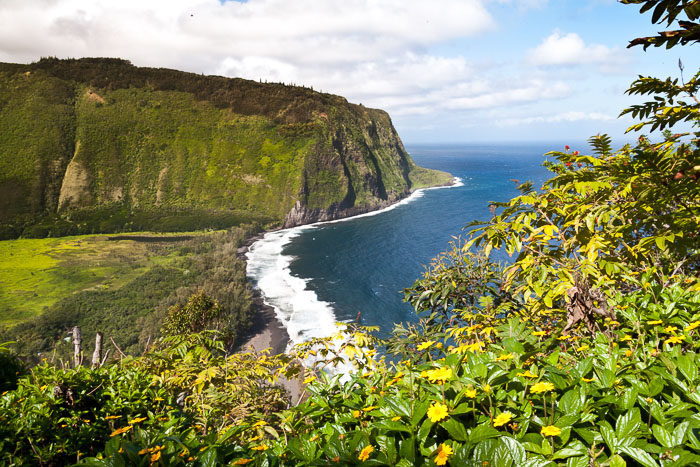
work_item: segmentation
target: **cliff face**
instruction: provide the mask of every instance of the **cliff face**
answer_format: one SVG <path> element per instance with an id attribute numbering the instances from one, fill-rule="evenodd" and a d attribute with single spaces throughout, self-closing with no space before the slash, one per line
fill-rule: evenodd
<path id="1" fill-rule="evenodd" d="M 449 181 L 449 175 L 417 168 L 406 152 L 387 113 L 350 104 L 342 97 L 318 93 L 305 88 L 199 75 L 162 69 L 137 68 L 124 61 L 112 59 L 46 60 L 30 65 L 0 64 L 0 238 L 147 229 L 174 230 L 224 226 L 253 221 L 288 226 L 337 218 L 382 207 L 402 197 L 421 184 L 439 184 Z"/>

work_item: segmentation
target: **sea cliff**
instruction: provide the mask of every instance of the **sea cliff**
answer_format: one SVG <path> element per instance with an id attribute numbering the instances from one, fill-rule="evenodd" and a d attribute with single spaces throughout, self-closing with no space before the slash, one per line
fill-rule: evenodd
<path id="1" fill-rule="evenodd" d="M 316 92 L 309 88 L 187 73 L 173 70 L 135 67 L 123 59 L 99 59 L 67 60 L 45 59 L 33 64 L 0 64 L 0 238 L 55 236 L 73 234 L 146 230 L 175 231 L 225 227 L 252 222 L 264 227 L 285 227 L 348 216 L 381 208 L 422 187 L 449 183 L 450 175 L 417 167 L 405 150 L 387 112 L 349 103 L 340 96 Z"/>

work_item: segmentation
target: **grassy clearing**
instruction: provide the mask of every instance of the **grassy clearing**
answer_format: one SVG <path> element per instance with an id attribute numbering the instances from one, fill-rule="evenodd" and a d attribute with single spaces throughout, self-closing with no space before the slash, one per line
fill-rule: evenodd
<path id="1" fill-rule="evenodd" d="M 132 240 L 109 240 L 120 235 L 90 235 L 44 239 L 24 239 L 0 241 L 0 325 L 14 325 L 40 314 L 43 309 L 76 292 L 87 290 L 115 290 L 142 275 L 156 265 L 165 266 L 182 257 L 180 243 L 149 243 Z M 187 237 L 205 235 L 204 233 L 189 233 Z"/>

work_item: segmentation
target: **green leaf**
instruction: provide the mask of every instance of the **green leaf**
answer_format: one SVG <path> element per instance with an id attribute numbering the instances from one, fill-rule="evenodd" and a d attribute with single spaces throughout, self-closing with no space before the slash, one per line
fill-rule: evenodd
<path id="1" fill-rule="evenodd" d="M 680 446 L 684 444 L 685 438 L 689 428 L 691 424 L 687 421 L 684 421 L 677 426 L 674 430 L 672 435 L 673 445 L 676 446 Z"/>
<path id="2" fill-rule="evenodd" d="M 204 467 L 213 467 L 218 465 L 217 460 L 217 452 L 215 448 L 209 447 L 201 457 L 200 455 L 197 459 L 198 463 Z"/>
<path id="3" fill-rule="evenodd" d="M 411 465 L 415 464 L 415 446 L 413 438 L 408 438 L 401 441 L 401 445 L 399 451 L 400 457 L 406 461 L 410 462 L 410 466 Z"/>
<path id="4" fill-rule="evenodd" d="M 612 428 L 608 426 L 606 422 L 600 425 L 600 432 L 603 439 L 613 454 L 616 452 L 617 444 L 617 438 Z"/>
<path id="5" fill-rule="evenodd" d="M 567 459 L 566 467 L 589 467 L 589 461 L 588 456 L 584 456 L 582 457 L 571 457 Z"/>
<path id="6" fill-rule="evenodd" d="M 447 430 L 447 431 L 452 438 L 458 441 L 467 441 L 468 435 L 464 426 L 464 425 L 453 418 L 449 417 L 446 421 L 443 421 L 440 425 Z"/>
<path id="7" fill-rule="evenodd" d="M 698 369 L 697 365 L 694 360 L 694 354 L 684 354 L 686 355 L 681 355 L 677 358 L 676 363 L 678 368 L 689 383 L 694 383 L 698 376 Z"/>
<path id="8" fill-rule="evenodd" d="M 502 343 L 506 351 L 510 353 L 517 354 L 523 354 L 525 351 L 523 346 L 521 342 L 512 337 L 507 337 L 502 340 Z"/>
<path id="9" fill-rule="evenodd" d="M 394 438 L 392 437 L 382 435 L 378 435 L 376 438 L 377 443 L 381 448 L 386 455 L 389 464 L 395 464 L 397 455 Z"/>
<path id="10" fill-rule="evenodd" d="M 409 418 L 411 417 L 411 409 L 408 401 L 403 399 L 398 398 L 394 396 L 385 396 L 384 401 L 393 411 L 399 415 Z"/>
<path id="11" fill-rule="evenodd" d="M 642 465 L 646 467 L 659 467 L 659 464 L 652 458 L 650 454 L 646 452 L 641 449 L 627 446 L 621 446 L 620 449 L 621 452 L 631 457 Z"/>
<path id="12" fill-rule="evenodd" d="M 423 443 L 428 436 L 430 432 L 430 431 L 434 424 L 430 419 L 426 419 L 422 424 L 418 432 L 418 434 L 417 438 L 419 442 Z"/>
<path id="13" fill-rule="evenodd" d="M 525 449 L 520 442 L 510 437 L 506 436 L 502 436 L 499 441 L 508 451 L 512 460 L 516 465 L 520 465 L 525 461 L 526 457 L 526 453 Z"/>
<path id="14" fill-rule="evenodd" d="M 652 432 L 657 441 L 663 446 L 670 449 L 670 448 L 674 447 L 674 440 L 669 432 L 665 428 L 655 423 L 652 427 Z"/>
<path id="15" fill-rule="evenodd" d="M 580 412 L 584 404 L 584 396 L 582 396 L 579 386 L 574 388 L 566 392 L 561 398 L 559 402 L 560 410 L 565 413 L 570 414 L 575 414 Z"/>
<path id="16" fill-rule="evenodd" d="M 622 458 L 617 454 L 609 458 L 608 463 L 609 461 L 609 467 L 626 467 L 626 463 L 623 458 Z"/>
<path id="17" fill-rule="evenodd" d="M 502 434 L 497 430 L 490 426 L 485 424 L 481 424 L 471 430 L 468 439 L 470 443 L 475 444 L 487 439 L 499 437 Z"/>
<path id="18" fill-rule="evenodd" d="M 632 434 L 641 426 L 641 417 L 639 408 L 635 407 L 633 409 L 619 416 L 616 422 L 616 434 L 619 439 L 623 438 Z"/>
<path id="19" fill-rule="evenodd" d="M 383 429 L 387 431 L 398 431 L 402 432 L 413 433 L 411 427 L 397 421 L 397 422 L 389 420 L 381 420 L 374 422 L 374 426 Z"/>
<path id="20" fill-rule="evenodd" d="M 634 387 L 628 389 L 624 392 L 617 405 L 621 408 L 625 410 L 630 410 L 636 403 L 638 395 L 638 390 Z"/>
<path id="21" fill-rule="evenodd" d="M 415 401 L 413 416 L 411 419 L 412 426 L 417 426 L 420 421 L 426 414 L 428 409 L 432 402 L 428 399 L 420 401 L 416 402 Z"/>

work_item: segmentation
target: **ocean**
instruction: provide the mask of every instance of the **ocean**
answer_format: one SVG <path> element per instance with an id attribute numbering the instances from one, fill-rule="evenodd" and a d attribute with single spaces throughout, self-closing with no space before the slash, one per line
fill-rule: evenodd
<path id="1" fill-rule="evenodd" d="M 490 217 L 489 204 L 493 201 L 505 201 L 518 194 L 514 180 L 534 182 L 537 189 L 550 174 L 542 165 L 544 152 L 561 149 L 561 144 L 531 143 L 515 145 L 407 145 L 407 150 L 418 165 L 450 172 L 458 181 L 453 187 L 423 190 L 384 210 L 347 219 L 267 233 L 264 238 L 252 245 L 248 253 L 248 276 L 261 291 L 266 302 L 275 308 L 277 317 L 286 327 L 293 344 L 315 337 L 328 336 L 336 331 L 335 323 L 354 321 L 360 312 L 363 325 L 380 326 L 380 336 L 386 336 L 398 322 L 416 321 L 417 317 L 411 306 L 403 302 L 403 291 L 421 277 L 433 257 L 448 249 L 451 240 L 466 233 L 464 227 L 473 220 L 486 220 Z M 508 260 L 502 253 L 498 259 Z"/>

